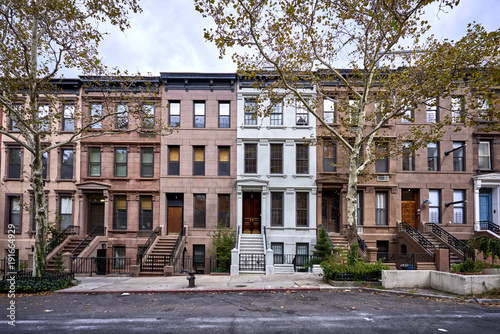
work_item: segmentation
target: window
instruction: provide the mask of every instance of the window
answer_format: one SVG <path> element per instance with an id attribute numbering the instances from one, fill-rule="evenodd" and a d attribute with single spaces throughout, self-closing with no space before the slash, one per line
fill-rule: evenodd
<path id="1" fill-rule="evenodd" d="M 491 170 L 492 168 L 491 163 L 490 142 L 488 141 L 480 141 L 478 151 L 478 155 L 479 169 L 482 170 Z"/>
<path id="2" fill-rule="evenodd" d="M 5 233 L 7 233 L 9 224 L 14 225 L 15 229 L 15 233 L 21 233 L 22 211 L 22 196 L 7 196 L 6 201 L 7 211 L 6 209 L 7 216 L 7 220 L 4 227 L 5 229 Z"/>
<path id="3" fill-rule="evenodd" d="M 270 116 L 270 125 L 274 126 L 278 126 L 283 125 L 283 105 L 282 101 L 274 101 L 272 105 Z"/>
<path id="4" fill-rule="evenodd" d="M 334 143 L 330 142 L 325 142 L 323 146 L 323 171 L 326 172 L 336 172 L 336 146 Z"/>
<path id="5" fill-rule="evenodd" d="M 327 124 L 331 124 L 335 122 L 335 104 L 332 100 L 324 99 L 323 102 L 323 117 L 325 121 Z"/>
<path id="6" fill-rule="evenodd" d="M 362 227 L 364 219 L 363 214 L 364 201 L 363 198 L 363 192 L 361 191 L 357 191 L 357 225 Z"/>
<path id="7" fill-rule="evenodd" d="M 245 147 L 244 154 L 244 173 L 257 173 L 257 144 L 245 144 L 244 149 Z"/>
<path id="8" fill-rule="evenodd" d="M 73 178 L 74 155 L 74 154 L 73 150 L 74 149 L 71 148 L 67 149 L 61 149 L 61 179 L 70 180 L 74 179 Z"/>
<path id="9" fill-rule="evenodd" d="M 464 112 L 464 102 L 463 97 L 455 97 L 451 98 L 451 112 L 452 122 L 455 123 L 460 121 L 463 120 Z"/>
<path id="10" fill-rule="evenodd" d="M 180 102 L 178 101 L 170 101 L 169 104 L 169 112 L 170 110 L 169 117 L 169 123 L 171 127 L 179 127 L 180 125 Z"/>
<path id="11" fill-rule="evenodd" d="M 92 177 L 100 177 L 101 175 L 101 153 L 100 148 L 93 147 L 89 147 L 89 160 L 88 175 Z"/>
<path id="12" fill-rule="evenodd" d="M 198 270 L 201 272 L 204 272 L 205 262 L 205 245 L 193 245 L 193 266 L 195 271 Z"/>
<path id="13" fill-rule="evenodd" d="M 154 177 L 154 149 L 152 148 L 141 148 L 141 177 Z"/>
<path id="14" fill-rule="evenodd" d="M 349 105 L 349 119 L 351 123 L 351 126 L 356 126 L 358 123 L 358 116 L 360 111 L 359 110 L 358 102 L 357 100 L 349 99 L 348 103 Z"/>
<path id="15" fill-rule="evenodd" d="M 296 193 L 296 215 L 297 219 L 296 224 L 298 226 L 308 226 L 308 193 L 301 192 L 297 192 L 299 193 Z"/>
<path id="16" fill-rule="evenodd" d="M 129 112 L 128 105 L 124 104 L 121 104 L 117 105 L 115 121 L 115 128 L 118 129 L 128 129 L 129 127 Z"/>
<path id="17" fill-rule="evenodd" d="M 309 245 L 306 243 L 297 243 L 296 246 L 296 254 L 295 261 L 294 265 L 297 267 L 303 267 L 299 269 L 304 268 L 307 264 L 309 260 Z"/>
<path id="18" fill-rule="evenodd" d="M 464 213 L 465 207 L 464 203 L 465 197 L 465 191 L 463 190 L 455 190 L 453 191 L 454 213 L 454 223 L 457 224 L 463 224 L 466 222 L 464 221 L 465 217 Z"/>
<path id="19" fill-rule="evenodd" d="M 427 107 L 426 111 L 427 119 L 427 123 L 435 123 L 438 117 L 438 102 L 436 98 L 434 99 L 432 99 L 427 102 Z"/>
<path id="20" fill-rule="evenodd" d="M 140 210 L 139 211 L 139 230 L 152 230 L 153 222 L 153 200 L 152 196 L 140 196 L 139 201 Z"/>
<path id="21" fill-rule="evenodd" d="M 491 102 L 487 99 L 479 99 L 478 102 L 479 107 L 478 110 L 478 121 L 482 121 L 485 122 L 490 121 L 492 120 L 490 114 L 491 114 L 492 106 Z"/>
<path id="22" fill-rule="evenodd" d="M 48 175 L 47 176 L 48 168 L 48 152 L 44 152 L 41 157 L 43 169 L 42 174 L 42 179 L 46 180 Z"/>
<path id="23" fill-rule="evenodd" d="M 465 143 L 461 141 L 459 142 L 453 142 L 453 170 L 456 171 L 465 171 L 464 151 L 465 147 Z"/>
<path id="24" fill-rule="evenodd" d="M 414 122 L 414 108 L 410 106 L 406 106 L 404 111 L 403 118 L 402 116 L 401 122 L 406 123 L 410 123 Z"/>
<path id="25" fill-rule="evenodd" d="M 375 219 L 376 225 L 381 226 L 388 225 L 388 208 L 387 204 L 388 194 L 387 192 L 376 192 L 375 195 L 376 202 L 375 213 L 376 214 Z"/>
<path id="26" fill-rule="evenodd" d="M 180 147 L 178 146 L 169 146 L 169 153 L 168 158 L 169 156 L 168 169 L 168 174 L 171 175 L 179 175 L 180 169 L 179 171 L 180 159 Z"/>
<path id="27" fill-rule="evenodd" d="M 283 198 L 284 196 L 283 192 L 271 192 L 271 226 L 283 226 Z"/>
<path id="28" fill-rule="evenodd" d="M 117 177 L 127 177 L 127 149 L 125 148 L 115 148 L 115 165 L 114 176 Z"/>
<path id="29" fill-rule="evenodd" d="M 308 110 L 304 107 L 302 106 L 300 101 L 296 101 L 295 103 L 296 117 L 296 125 L 307 125 L 308 123 Z"/>
<path id="30" fill-rule="evenodd" d="M 244 125 L 257 125 L 257 105 L 255 99 L 245 99 L 244 108 Z"/>
<path id="31" fill-rule="evenodd" d="M 415 171 L 415 153 L 413 149 L 411 148 L 413 143 L 409 142 L 405 142 L 403 143 L 402 164 L 402 170 L 405 171 Z"/>
<path id="32" fill-rule="evenodd" d="M 271 243 L 271 248 L 273 251 L 273 260 L 274 264 L 283 264 L 284 262 L 284 244 L 282 243 Z"/>
<path id="33" fill-rule="evenodd" d="M 376 146 L 376 157 L 377 159 L 375 165 L 375 169 L 376 173 L 388 173 L 389 171 L 389 159 L 387 155 L 388 153 L 388 145 L 385 143 L 377 143 Z"/>
<path id="34" fill-rule="evenodd" d="M 50 121 L 48 117 L 49 115 L 50 109 L 49 105 L 42 105 L 38 106 L 38 112 L 39 130 L 43 132 L 48 132 L 50 127 Z"/>
<path id="35" fill-rule="evenodd" d="M 115 195 L 114 198 L 114 204 L 113 225 L 113 229 L 118 230 L 126 230 L 127 228 L 127 199 L 126 195 Z"/>
<path id="36" fill-rule="evenodd" d="M 70 132 L 74 131 L 75 127 L 74 112 L 75 106 L 73 105 L 64 105 L 63 108 L 62 130 L 62 131 L 66 131 Z"/>
<path id="37" fill-rule="evenodd" d="M 125 269 L 125 267 L 126 247 L 122 246 L 114 246 L 113 248 L 114 264 L 114 269 Z"/>
<path id="38" fill-rule="evenodd" d="M 145 103 L 142 107 L 142 129 L 154 129 L 155 125 L 155 109 L 154 105 L 146 104 Z"/>
<path id="39" fill-rule="evenodd" d="M 299 174 L 307 174 L 308 172 L 308 163 L 309 159 L 308 155 L 309 149 L 308 145 L 302 144 L 297 144 L 296 147 L 296 173 Z"/>
<path id="40" fill-rule="evenodd" d="M 194 127 L 197 128 L 204 128 L 205 126 L 205 102 L 195 102 L 194 105 Z"/>
<path id="41" fill-rule="evenodd" d="M 96 103 L 90 105 L 90 118 L 89 120 L 91 129 L 102 129 L 102 121 L 103 113 L 102 104 L 96 104 Z"/>
<path id="42" fill-rule="evenodd" d="M 230 126 L 230 103 L 228 102 L 219 102 L 219 128 L 229 128 Z"/>
<path id="43" fill-rule="evenodd" d="M 434 223 L 439 224 L 440 222 L 440 191 L 438 190 L 429 190 L 429 223 Z"/>
<path id="44" fill-rule="evenodd" d="M 8 153 L 9 154 L 8 161 L 8 178 L 13 178 L 17 179 L 21 178 L 21 171 L 22 153 L 22 149 L 20 148 L 9 148 Z"/>
<path id="45" fill-rule="evenodd" d="M 428 171 L 439 171 L 439 147 L 438 143 L 429 143 L 427 146 Z"/>
<path id="46" fill-rule="evenodd" d="M 16 125 L 15 117 L 17 120 L 17 116 L 14 116 L 12 113 L 9 118 L 10 124 L 9 122 L 9 127 L 10 131 L 19 131 L 19 129 Z M 23 106 L 20 104 L 15 104 L 11 107 L 17 112 L 18 115 L 22 115 L 23 113 Z"/>
<path id="47" fill-rule="evenodd" d="M 205 147 L 203 146 L 194 146 L 193 149 L 194 153 L 193 170 L 193 175 L 197 175 L 201 176 L 205 175 Z"/>
<path id="48" fill-rule="evenodd" d="M 228 194 L 219 194 L 218 197 L 218 224 L 220 224 L 225 227 L 230 227 L 230 195 Z"/>
<path id="49" fill-rule="evenodd" d="M 60 197 L 59 206 L 59 215 L 61 220 L 60 222 L 61 230 L 63 230 L 71 225 L 72 221 L 73 201 L 72 197 L 70 196 L 62 196 Z"/>
<path id="50" fill-rule="evenodd" d="M 218 149 L 219 162 L 218 171 L 218 175 L 221 176 L 229 176 L 230 174 L 230 147 L 222 146 L 221 145 Z"/>
<path id="51" fill-rule="evenodd" d="M 193 227 L 198 228 L 205 228 L 206 226 L 206 195 L 204 194 L 194 194 L 194 212 Z"/>
<path id="52" fill-rule="evenodd" d="M 273 174 L 282 174 L 283 172 L 283 145 L 281 144 L 271 144 L 270 147 L 270 173 Z"/>

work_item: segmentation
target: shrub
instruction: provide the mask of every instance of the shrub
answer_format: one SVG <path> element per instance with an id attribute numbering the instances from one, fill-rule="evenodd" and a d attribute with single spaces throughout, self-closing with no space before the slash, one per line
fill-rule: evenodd
<path id="1" fill-rule="evenodd" d="M 451 265 L 451 267 L 450 272 L 457 273 L 474 273 L 481 272 L 483 269 L 488 268 L 496 268 L 500 267 L 500 266 L 480 261 L 473 261 L 472 259 L 468 259 L 464 262 L 456 263 Z"/>
<path id="2" fill-rule="evenodd" d="M 30 293 L 45 291 L 53 291 L 68 288 L 79 283 L 74 277 L 63 277 L 59 278 L 49 275 L 41 277 L 17 277 L 15 281 L 15 292 L 17 293 L 21 292 Z M 10 291 L 10 281 L 5 279 L 0 281 L 0 292 L 6 293 Z"/>

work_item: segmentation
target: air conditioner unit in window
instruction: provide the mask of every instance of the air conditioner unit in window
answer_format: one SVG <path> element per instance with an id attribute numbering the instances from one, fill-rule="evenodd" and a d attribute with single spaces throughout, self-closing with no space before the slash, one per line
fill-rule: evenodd
<path id="1" fill-rule="evenodd" d="M 377 177 L 377 181 L 382 182 L 388 182 L 389 180 L 389 175 L 378 175 Z"/>

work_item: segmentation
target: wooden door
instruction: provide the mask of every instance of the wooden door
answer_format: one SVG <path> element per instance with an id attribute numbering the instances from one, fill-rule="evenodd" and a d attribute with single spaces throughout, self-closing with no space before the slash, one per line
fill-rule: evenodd
<path id="1" fill-rule="evenodd" d="M 182 226 L 182 207 L 174 207 L 170 206 L 169 208 L 168 206 L 168 234 L 178 234 L 181 232 Z"/>
<path id="2" fill-rule="evenodd" d="M 417 192 L 412 190 L 403 191 L 402 192 L 401 211 L 401 221 L 409 224 L 416 229 L 418 229 L 417 212 Z"/>
<path id="3" fill-rule="evenodd" d="M 261 192 L 245 192 L 243 195 L 243 233 L 260 234 L 261 232 Z"/>
<path id="4" fill-rule="evenodd" d="M 328 232 L 340 233 L 340 197 L 338 192 L 324 192 L 322 202 L 322 223 Z"/>
<path id="5" fill-rule="evenodd" d="M 104 203 L 89 203 L 89 211 L 87 227 L 87 234 L 91 232 L 95 227 L 100 226 L 104 226 Z"/>

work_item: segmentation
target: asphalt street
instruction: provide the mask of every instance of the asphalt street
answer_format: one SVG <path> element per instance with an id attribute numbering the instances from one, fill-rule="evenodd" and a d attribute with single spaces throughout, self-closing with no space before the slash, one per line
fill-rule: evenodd
<path id="1" fill-rule="evenodd" d="M 401 296 L 377 292 L 352 289 L 347 290 L 312 292 L 212 293 L 178 294 L 157 294 L 153 293 L 129 294 L 88 294 L 68 295 L 58 294 L 27 296 L 16 296 L 16 316 L 15 327 L 8 324 L 9 319 L 5 316 L 0 321 L 0 333 L 119 333 L 302 333 L 482 333 L 497 333 L 500 320 L 500 305 L 492 306 L 441 299 Z M 3 294 L 0 298 L 1 313 L 5 315 L 10 300 Z"/>

